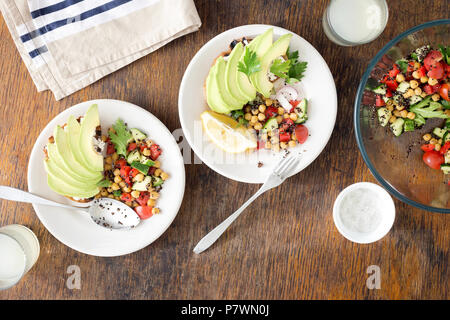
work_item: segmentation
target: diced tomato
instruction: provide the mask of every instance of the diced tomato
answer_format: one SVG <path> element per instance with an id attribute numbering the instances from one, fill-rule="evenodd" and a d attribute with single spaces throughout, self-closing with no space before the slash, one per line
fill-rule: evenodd
<path id="1" fill-rule="evenodd" d="M 439 154 L 443 154 L 447 153 L 447 152 L 450 148 L 450 141 L 447 141 L 441 148 L 439 152 L 441 153 Z"/>
<path id="2" fill-rule="evenodd" d="M 152 160 L 157 160 L 157 158 L 161 155 L 162 151 L 158 144 L 152 144 L 150 147 L 150 151 L 151 153 L 150 158 L 151 156 Z"/>
<path id="3" fill-rule="evenodd" d="M 280 125 L 280 129 L 284 131 L 287 131 L 293 124 L 294 126 L 294 121 L 292 119 L 288 118 L 287 119 L 283 119 Z"/>
<path id="4" fill-rule="evenodd" d="M 157 168 L 155 167 L 150 167 L 148 173 L 146 174 L 151 175 L 153 175 L 155 172 Z"/>
<path id="5" fill-rule="evenodd" d="M 130 186 L 132 185 L 132 178 L 129 176 L 127 176 L 124 180 L 127 185 Z"/>
<path id="6" fill-rule="evenodd" d="M 308 136 L 308 130 L 306 126 L 300 124 L 298 125 L 297 125 L 295 129 L 295 133 L 297 140 L 300 144 L 302 144 L 307 140 Z"/>
<path id="7" fill-rule="evenodd" d="M 423 91 L 428 95 L 432 94 L 433 93 L 433 89 L 431 85 L 427 84 L 423 87 Z"/>
<path id="8" fill-rule="evenodd" d="M 146 219 L 150 218 L 153 214 L 152 213 L 152 207 L 146 205 L 143 205 L 136 207 L 135 210 L 138 215 L 140 218 L 141 219 Z"/>
<path id="9" fill-rule="evenodd" d="M 278 109 L 276 107 L 270 106 L 266 108 L 265 113 L 266 119 L 272 118 L 273 117 L 277 115 L 278 113 Z"/>
<path id="10" fill-rule="evenodd" d="M 138 145 L 134 142 L 129 144 L 127 149 L 129 152 L 135 150 L 137 146 Z"/>
<path id="11" fill-rule="evenodd" d="M 389 77 L 394 78 L 400 73 L 400 71 L 397 65 L 395 64 L 394 63 L 393 69 L 390 70 L 388 74 L 389 74 Z"/>
<path id="12" fill-rule="evenodd" d="M 132 168 L 129 174 L 132 178 L 133 178 L 141 172 L 135 168 Z"/>
<path id="13" fill-rule="evenodd" d="M 414 70 L 414 63 L 415 62 L 412 61 L 408 62 L 407 71 L 409 73 L 413 72 Z"/>
<path id="14" fill-rule="evenodd" d="M 257 148 L 256 148 L 257 150 L 261 149 L 265 147 L 265 142 L 261 140 L 258 140 L 257 143 Z"/>
<path id="15" fill-rule="evenodd" d="M 398 85 L 397 81 L 389 79 L 385 81 L 385 83 L 388 88 L 392 91 L 396 91 L 396 90 L 398 86 Z"/>
<path id="16" fill-rule="evenodd" d="M 145 148 L 146 150 L 147 146 L 146 144 L 141 144 L 139 147 L 141 152 L 145 151 L 144 150 Z"/>
<path id="17" fill-rule="evenodd" d="M 290 133 L 289 132 L 281 131 L 280 129 L 279 138 L 280 142 L 286 142 L 290 141 L 291 137 Z"/>
<path id="18" fill-rule="evenodd" d="M 132 197 L 130 193 L 122 193 L 120 199 L 123 201 L 127 202 L 132 200 Z"/>
<path id="19" fill-rule="evenodd" d="M 444 68 L 441 62 L 437 62 L 436 64 L 431 66 L 431 68 L 428 72 L 427 74 L 429 78 L 438 79 L 444 78 L 443 77 L 445 73 L 444 70 Z"/>
<path id="20" fill-rule="evenodd" d="M 292 106 L 291 110 L 290 108 L 290 113 L 293 113 L 295 111 L 295 107 L 301 102 L 298 100 L 292 100 L 290 101 L 289 101 Z"/>
<path id="21" fill-rule="evenodd" d="M 124 179 L 128 177 L 129 177 L 130 172 L 132 168 L 129 166 L 122 166 L 120 169 L 120 176 Z"/>
<path id="22" fill-rule="evenodd" d="M 106 150 L 107 155 L 110 155 L 116 152 L 115 148 L 112 142 L 108 142 L 107 145 L 107 152 Z"/>
<path id="23" fill-rule="evenodd" d="M 444 156 L 439 153 L 439 152 L 433 150 L 424 153 L 423 158 L 424 163 L 428 165 L 431 168 L 439 170 L 440 169 L 440 165 L 444 163 Z"/>
<path id="24" fill-rule="evenodd" d="M 435 148 L 433 144 L 425 144 L 421 146 L 421 150 L 425 152 L 431 151 L 435 149 L 433 148 Z"/>
<path id="25" fill-rule="evenodd" d="M 120 168 L 127 165 L 127 161 L 123 158 L 122 158 L 118 160 L 117 160 L 115 164 L 115 167 Z"/>
<path id="26" fill-rule="evenodd" d="M 440 88 L 439 93 L 443 100 L 450 101 L 449 98 L 449 93 L 448 95 L 449 89 L 449 84 L 442 84 Z"/>
<path id="27" fill-rule="evenodd" d="M 441 52 L 437 50 L 431 50 L 427 55 L 424 60 L 424 65 L 426 68 L 426 70 L 430 70 L 432 66 L 437 64 L 438 62 L 442 60 L 443 57 Z"/>
<path id="28" fill-rule="evenodd" d="M 422 77 L 426 76 L 426 74 L 427 70 L 426 70 L 425 66 L 423 66 L 417 70 L 420 77 Z"/>
<path id="29" fill-rule="evenodd" d="M 377 95 L 376 100 L 376 107 L 381 107 L 385 105 L 385 103 L 382 97 L 380 96 L 382 95 Z"/>
<path id="30" fill-rule="evenodd" d="M 150 196 L 149 192 L 145 191 L 146 192 L 140 192 L 140 194 L 138 198 L 135 200 L 142 206 L 146 206 L 148 201 L 150 197 Z"/>
<path id="31" fill-rule="evenodd" d="M 393 96 L 393 95 L 392 91 L 388 88 L 386 90 L 386 97 L 388 97 L 389 98 Z"/>

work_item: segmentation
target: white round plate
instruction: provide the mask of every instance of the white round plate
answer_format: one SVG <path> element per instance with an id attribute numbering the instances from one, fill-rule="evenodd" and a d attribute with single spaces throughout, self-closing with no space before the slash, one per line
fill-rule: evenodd
<path id="1" fill-rule="evenodd" d="M 245 154 L 225 154 L 207 138 L 201 127 L 200 114 L 208 109 L 204 93 L 204 86 L 205 80 L 216 57 L 229 48 L 229 44 L 235 39 L 246 37 L 253 38 L 269 28 L 274 28 L 274 38 L 278 39 L 281 35 L 292 32 L 282 28 L 266 25 L 246 25 L 229 30 L 215 37 L 203 46 L 193 58 L 186 70 L 181 83 L 179 94 L 179 116 L 184 134 L 191 147 L 201 160 L 212 169 L 222 175 L 234 180 L 250 183 L 263 183 L 283 153 L 276 154 L 268 150 L 262 150 Z M 301 95 L 308 99 L 308 120 L 305 124 L 309 131 L 310 136 L 305 143 L 289 150 L 300 154 L 301 162 L 291 174 L 296 174 L 309 165 L 322 152 L 330 137 L 336 120 L 337 106 L 337 95 L 333 77 L 325 61 L 315 48 L 304 39 L 294 33 L 290 45 L 291 51 L 299 50 L 299 60 L 308 62 L 304 78 L 300 81 Z M 260 161 L 263 166 L 257 166 Z"/>
<path id="2" fill-rule="evenodd" d="M 47 185 L 47 175 L 43 165 L 44 155 L 43 150 L 56 125 L 64 125 L 70 115 L 83 116 L 91 104 L 98 104 L 101 125 L 104 133 L 120 117 L 129 127 L 141 129 L 145 133 L 156 143 L 160 145 L 163 151 L 160 157 L 162 169 L 170 174 L 170 178 L 165 183 L 157 203 L 161 213 L 141 222 L 136 228 L 129 230 L 110 230 L 99 226 L 92 222 L 89 216 L 78 211 L 39 205 L 33 205 L 38 217 L 50 233 L 64 244 L 73 249 L 86 254 L 97 256 L 117 256 L 131 253 L 140 250 L 155 241 L 169 226 L 177 214 L 183 198 L 185 185 L 185 173 L 183 159 L 176 141 L 165 125 L 149 112 L 131 103 L 115 100 L 95 100 L 83 102 L 67 109 L 55 117 L 44 129 L 39 136 L 32 150 L 28 167 L 28 186 L 30 192 L 57 202 L 81 206 L 81 205 L 55 193 Z"/>

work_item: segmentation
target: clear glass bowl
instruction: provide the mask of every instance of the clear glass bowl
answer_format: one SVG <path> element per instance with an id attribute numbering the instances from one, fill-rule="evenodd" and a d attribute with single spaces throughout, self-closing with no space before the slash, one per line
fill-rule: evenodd
<path id="1" fill-rule="evenodd" d="M 383 187 L 400 200 L 410 205 L 424 210 L 442 213 L 450 213 L 450 186 L 446 184 L 449 179 L 439 170 L 432 169 L 425 165 L 422 160 L 423 153 L 419 146 L 423 143 L 422 136 L 426 133 L 431 132 L 434 127 L 443 125 L 444 119 L 429 119 L 423 127 L 412 132 L 404 133 L 398 137 L 394 136 L 388 126 L 382 128 L 378 122 L 375 109 L 375 95 L 366 89 L 367 84 L 379 80 L 391 68 L 394 61 L 406 56 L 413 50 L 423 45 L 429 45 L 436 49 L 439 44 L 450 46 L 450 19 L 445 19 L 428 22 L 415 27 L 399 35 L 388 43 L 373 59 L 366 70 L 359 85 L 355 102 L 354 117 L 355 132 L 358 145 L 364 160 L 374 176 Z"/>

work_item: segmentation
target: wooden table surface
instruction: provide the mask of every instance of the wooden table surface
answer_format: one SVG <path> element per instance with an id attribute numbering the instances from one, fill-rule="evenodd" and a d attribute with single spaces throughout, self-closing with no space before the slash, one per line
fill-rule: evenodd
<path id="1" fill-rule="evenodd" d="M 27 189 L 27 164 L 35 139 L 50 120 L 68 107 L 83 101 L 100 98 L 120 99 L 136 104 L 152 112 L 172 131 L 180 127 L 177 109 L 179 83 L 190 60 L 203 44 L 221 32 L 240 25 L 259 23 L 276 25 L 293 31 L 308 40 L 322 55 L 328 64 L 335 79 L 339 101 L 339 111 L 333 134 L 323 153 L 308 168 L 254 202 L 231 228 L 209 251 L 197 256 L 191 250 L 203 236 L 236 209 L 257 190 L 260 186 L 235 182 L 221 176 L 202 164 L 186 165 L 186 190 L 181 208 L 171 227 L 149 247 L 127 256 L 112 258 L 98 258 L 79 253 L 61 244 L 42 225 L 30 205 L 4 201 L 0 201 L 0 225 L 18 223 L 29 227 L 36 233 L 41 245 L 40 257 L 36 264 L 18 285 L 0 293 L 0 299 L 449 299 L 449 217 L 416 209 L 395 200 L 397 212 L 395 223 L 390 233 L 380 241 L 366 245 L 355 244 L 342 237 L 335 228 L 332 217 L 333 203 L 340 190 L 353 183 L 363 181 L 376 182 L 359 153 L 354 136 L 352 115 L 354 99 L 359 80 L 369 61 L 388 41 L 401 32 L 426 21 L 449 17 L 450 1 L 389 1 L 390 16 L 386 29 L 379 38 L 369 44 L 350 48 L 337 46 L 327 39 L 321 27 L 321 18 L 328 1 L 197 0 L 196 5 L 203 24 L 199 31 L 176 40 L 166 46 L 84 89 L 60 101 L 56 101 L 50 92 L 38 93 L 14 45 L 4 21 L 0 18 L 0 153 L 0 184 Z M 81 273 L 81 289 L 67 289 L 67 268 L 72 265 L 79 265 Z M 380 266 L 381 289 L 367 289 L 367 268 L 372 265 Z"/>

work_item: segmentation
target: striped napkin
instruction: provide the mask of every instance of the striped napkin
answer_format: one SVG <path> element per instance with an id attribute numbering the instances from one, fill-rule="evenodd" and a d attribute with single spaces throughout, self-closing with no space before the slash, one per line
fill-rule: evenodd
<path id="1" fill-rule="evenodd" d="M 199 29 L 201 22 L 193 0 L 0 0 L 0 8 L 13 39 L 38 91 L 51 90 L 57 101 L 85 87 L 101 78 L 154 51 L 171 41 Z"/>

